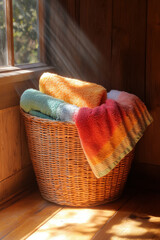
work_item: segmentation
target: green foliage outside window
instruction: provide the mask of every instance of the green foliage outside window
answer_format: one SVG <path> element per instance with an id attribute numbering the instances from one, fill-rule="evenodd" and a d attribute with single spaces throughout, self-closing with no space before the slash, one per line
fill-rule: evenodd
<path id="1" fill-rule="evenodd" d="M 14 41 L 14 52 L 15 64 L 32 63 L 40 62 L 39 61 L 39 56 L 38 25 L 38 14 L 37 16 L 38 10 L 38 0 L 26 0 L 28 1 L 20 0 L 13 0 L 13 19 Z"/>

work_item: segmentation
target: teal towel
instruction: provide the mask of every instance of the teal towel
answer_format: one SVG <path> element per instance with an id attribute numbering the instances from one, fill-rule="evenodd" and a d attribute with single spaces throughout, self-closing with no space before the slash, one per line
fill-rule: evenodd
<path id="1" fill-rule="evenodd" d="M 30 112 L 29 110 L 29 114 L 33 116 L 35 116 L 41 118 L 52 120 L 55 120 L 53 118 L 47 115 L 35 110 L 31 110 Z"/>
<path id="2" fill-rule="evenodd" d="M 26 112 L 30 113 L 32 115 L 40 117 L 45 118 L 45 115 L 51 118 L 52 119 L 61 121 L 65 121 L 74 122 L 74 117 L 75 113 L 79 110 L 79 107 L 67 103 L 62 100 L 53 97 L 45 94 L 37 90 L 33 89 L 27 89 L 22 95 L 20 101 L 20 105 L 22 109 Z"/>

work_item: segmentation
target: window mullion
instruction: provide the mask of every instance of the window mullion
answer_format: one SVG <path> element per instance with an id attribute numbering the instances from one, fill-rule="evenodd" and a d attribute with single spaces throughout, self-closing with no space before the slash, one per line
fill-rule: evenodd
<path id="1" fill-rule="evenodd" d="M 45 57 L 44 48 L 44 17 L 45 19 L 44 13 L 45 15 L 44 11 L 45 7 L 44 2 L 44 0 L 38 0 L 38 10 L 39 26 L 39 46 L 40 56 L 40 60 L 43 64 L 45 62 L 44 55 Z"/>
<path id="2" fill-rule="evenodd" d="M 6 0 L 6 18 L 7 34 L 7 41 L 8 57 L 8 65 L 14 66 L 14 48 L 13 31 L 13 15 L 12 4 L 12 0 Z"/>

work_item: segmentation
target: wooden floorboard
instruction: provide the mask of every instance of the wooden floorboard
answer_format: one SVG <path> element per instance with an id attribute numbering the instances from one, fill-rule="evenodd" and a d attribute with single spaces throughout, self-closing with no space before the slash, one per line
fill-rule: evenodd
<path id="1" fill-rule="evenodd" d="M 92 208 L 70 208 L 68 207 L 64 208 L 54 216 L 42 226 L 33 234 L 26 239 L 31 240 L 36 240 L 40 238 L 47 240 L 50 239 L 56 240 L 60 239 L 71 240 L 87 240 L 91 239 L 94 235 L 106 222 L 108 220 L 124 205 L 130 196 L 125 196 L 118 201 L 108 204 L 107 204 Z"/>
<path id="2" fill-rule="evenodd" d="M 44 200 L 37 191 L 35 191 L 25 196 L 21 199 L 0 211 L 0 240 L 18 240 L 22 239 L 33 240 L 91 240 L 95 240 L 140 239 L 160 239 L 160 194 L 156 193 L 136 193 L 136 192 L 124 194 L 120 199 L 112 203 L 90 208 L 79 208 L 65 207 L 54 204 Z"/>
<path id="3" fill-rule="evenodd" d="M 131 239 L 143 239 L 147 240 L 151 239 L 155 239 L 160 240 L 160 194 L 151 192 L 153 193 L 141 193 L 137 195 L 128 201 L 115 215 L 111 220 L 104 225 L 102 229 L 101 228 L 91 240 L 100 240 L 111 239 L 115 240 L 120 239 L 126 240 Z"/>
<path id="4" fill-rule="evenodd" d="M 26 239 L 28 235 L 32 233 L 43 224 L 50 218 L 60 210 L 63 208 L 55 204 L 52 204 L 42 199 L 39 193 L 35 192 L 31 194 L 18 201 L 12 205 L 7 208 L 2 210 L 0 213 L 0 239 L 7 240 L 13 240 Z"/>

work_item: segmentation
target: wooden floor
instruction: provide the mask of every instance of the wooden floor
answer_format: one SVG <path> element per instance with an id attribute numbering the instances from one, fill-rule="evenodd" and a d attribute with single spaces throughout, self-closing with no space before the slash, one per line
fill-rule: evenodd
<path id="1" fill-rule="evenodd" d="M 132 193 L 124 194 L 122 198 L 112 203 L 99 206 L 100 207 L 88 208 L 72 208 L 60 206 L 46 201 L 42 199 L 38 191 L 36 191 L 24 196 L 7 207 L 7 204 L 0 212 L 0 239 L 7 240 L 17 240 L 21 239 L 36 240 L 47 240 L 51 239 L 56 240 L 102 240 L 109 239 L 113 240 L 122 239 L 143 239 L 147 240 L 152 239 L 160 239 L 160 194 L 148 192 L 141 193 L 132 191 Z"/>

